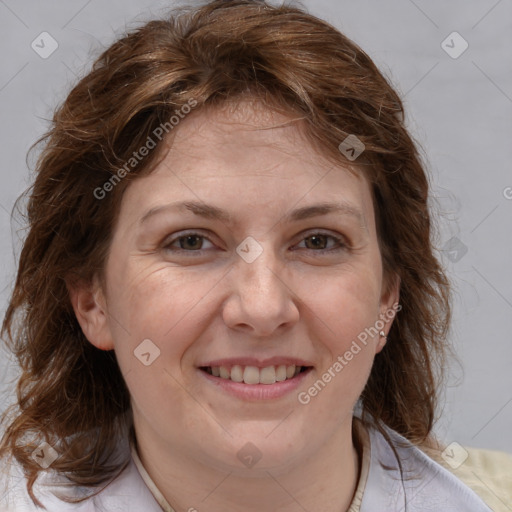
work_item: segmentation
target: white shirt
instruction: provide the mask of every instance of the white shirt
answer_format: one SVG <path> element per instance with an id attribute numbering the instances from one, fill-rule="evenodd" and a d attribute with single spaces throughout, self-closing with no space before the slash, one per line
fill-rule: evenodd
<path id="1" fill-rule="evenodd" d="M 466 485 L 449 471 L 430 458 L 418 448 L 397 433 L 385 428 L 399 456 L 402 465 L 403 480 L 394 453 L 382 434 L 375 429 L 362 433 L 363 451 L 361 474 L 350 512 L 492 512 L 490 508 Z M 50 512 L 174 512 L 145 470 L 133 446 L 130 463 L 122 473 L 96 495 L 79 504 L 68 504 L 53 496 L 49 488 L 45 489 L 44 484 L 51 480 L 50 473 L 41 474 L 34 487 L 36 495 Z M 0 487 L 0 503 L 2 512 L 42 512 L 31 501 L 26 490 L 24 478 L 19 473 L 10 475 L 7 493 L 2 497 L 2 487 Z M 74 486 L 69 494 L 76 497 L 84 495 L 82 489 Z M 208 509 L 205 502 L 204 512 Z"/>

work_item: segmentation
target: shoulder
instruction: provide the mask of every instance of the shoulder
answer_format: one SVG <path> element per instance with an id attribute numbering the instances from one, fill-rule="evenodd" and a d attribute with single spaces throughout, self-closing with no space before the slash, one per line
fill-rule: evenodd
<path id="1" fill-rule="evenodd" d="M 430 456 L 468 486 L 479 496 L 495 511 L 501 510 L 510 511 L 509 505 L 512 504 L 512 455 L 504 452 L 462 446 L 456 443 L 452 443 L 442 450 L 428 452 Z"/>
<path id="2" fill-rule="evenodd" d="M 50 473 L 42 473 L 34 485 L 34 494 L 49 512 L 139 512 L 143 510 L 147 512 L 162 512 L 160 508 L 142 479 L 134 463 L 131 459 L 126 468 L 113 480 L 91 496 L 91 491 L 83 487 L 66 485 Z M 1 466 L 0 477 L 0 512 L 41 512 L 45 510 L 36 506 L 31 499 L 26 488 L 26 480 L 19 467 L 14 464 L 6 465 L 5 463 Z M 75 500 L 86 496 L 90 497 L 78 503 L 69 503 L 59 498 L 64 497 Z"/>
<path id="3" fill-rule="evenodd" d="M 387 427 L 383 427 L 384 434 L 375 428 L 369 428 L 371 457 L 370 468 L 361 508 L 361 512 L 373 512 L 380 509 L 391 510 L 407 510 L 411 512 L 423 512 L 443 510 L 443 512 L 490 512 L 491 503 L 487 495 L 482 496 L 466 482 L 440 462 L 442 458 L 440 453 L 433 454 L 413 444 L 402 436 Z M 495 507 L 493 511 L 508 510 L 502 502 L 501 508 Z"/>

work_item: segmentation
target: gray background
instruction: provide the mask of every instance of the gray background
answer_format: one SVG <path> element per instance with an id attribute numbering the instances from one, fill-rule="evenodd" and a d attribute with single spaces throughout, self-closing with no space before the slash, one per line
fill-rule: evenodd
<path id="1" fill-rule="evenodd" d="M 446 1 L 438 0 L 321 0 L 302 2 L 308 10 L 336 26 L 366 50 L 403 95 L 410 129 L 422 147 L 432 175 L 434 206 L 441 209 L 439 249 L 456 291 L 452 340 L 462 365 L 451 365 L 444 409 L 436 428 L 441 438 L 447 442 L 512 452 L 512 273 L 511 268 L 512 162 L 512 0 Z M 0 126 L 1 165 L 0 170 L 0 226 L 2 242 L 0 252 L 0 304 L 2 316 L 13 284 L 15 263 L 23 233 L 21 226 L 9 220 L 14 201 L 31 180 L 25 158 L 30 145 L 44 132 L 53 109 L 64 97 L 77 76 L 82 76 L 102 47 L 110 44 L 127 24 L 130 28 L 152 16 L 158 16 L 175 3 L 147 0 L 0 0 L 0 105 L 2 116 Z M 0 367 L 0 409 L 12 399 L 15 365 L 2 352 Z M 468 49 L 457 58 L 449 57 L 440 44 L 455 30 L 469 43 Z M 44 60 L 30 46 L 44 30 L 58 42 L 57 50 Z M 453 54 L 462 48 L 460 39 L 447 38 Z"/>

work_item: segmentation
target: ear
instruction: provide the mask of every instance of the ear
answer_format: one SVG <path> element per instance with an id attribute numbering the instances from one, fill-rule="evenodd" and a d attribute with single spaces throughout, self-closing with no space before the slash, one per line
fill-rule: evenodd
<path id="1" fill-rule="evenodd" d="M 400 292 L 400 278 L 397 274 L 393 274 L 384 280 L 384 285 L 380 303 L 379 326 L 383 324 L 383 328 L 378 330 L 385 334 L 385 337 L 379 336 L 379 340 L 376 349 L 376 353 L 379 353 L 384 347 L 386 343 L 388 334 L 390 330 L 395 317 L 398 312 L 402 308 L 399 304 Z"/>
<path id="2" fill-rule="evenodd" d="M 67 287 L 74 312 L 84 334 L 91 344 L 102 350 L 110 350 L 114 349 L 114 345 L 109 326 L 109 318 L 106 303 L 105 296 L 98 278 L 95 276 L 92 283 L 79 282 L 67 283 Z"/>

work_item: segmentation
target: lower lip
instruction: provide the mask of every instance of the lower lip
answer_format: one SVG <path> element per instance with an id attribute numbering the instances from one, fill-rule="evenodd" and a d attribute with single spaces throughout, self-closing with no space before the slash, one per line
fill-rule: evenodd
<path id="1" fill-rule="evenodd" d="M 309 368 L 291 379 L 270 384 L 248 384 L 236 382 L 229 379 L 225 379 L 211 375 L 202 370 L 198 370 L 207 380 L 222 390 L 240 399 L 247 401 L 262 401 L 279 399 L 295 391 L 309 374 L 313 368 Z"/>

